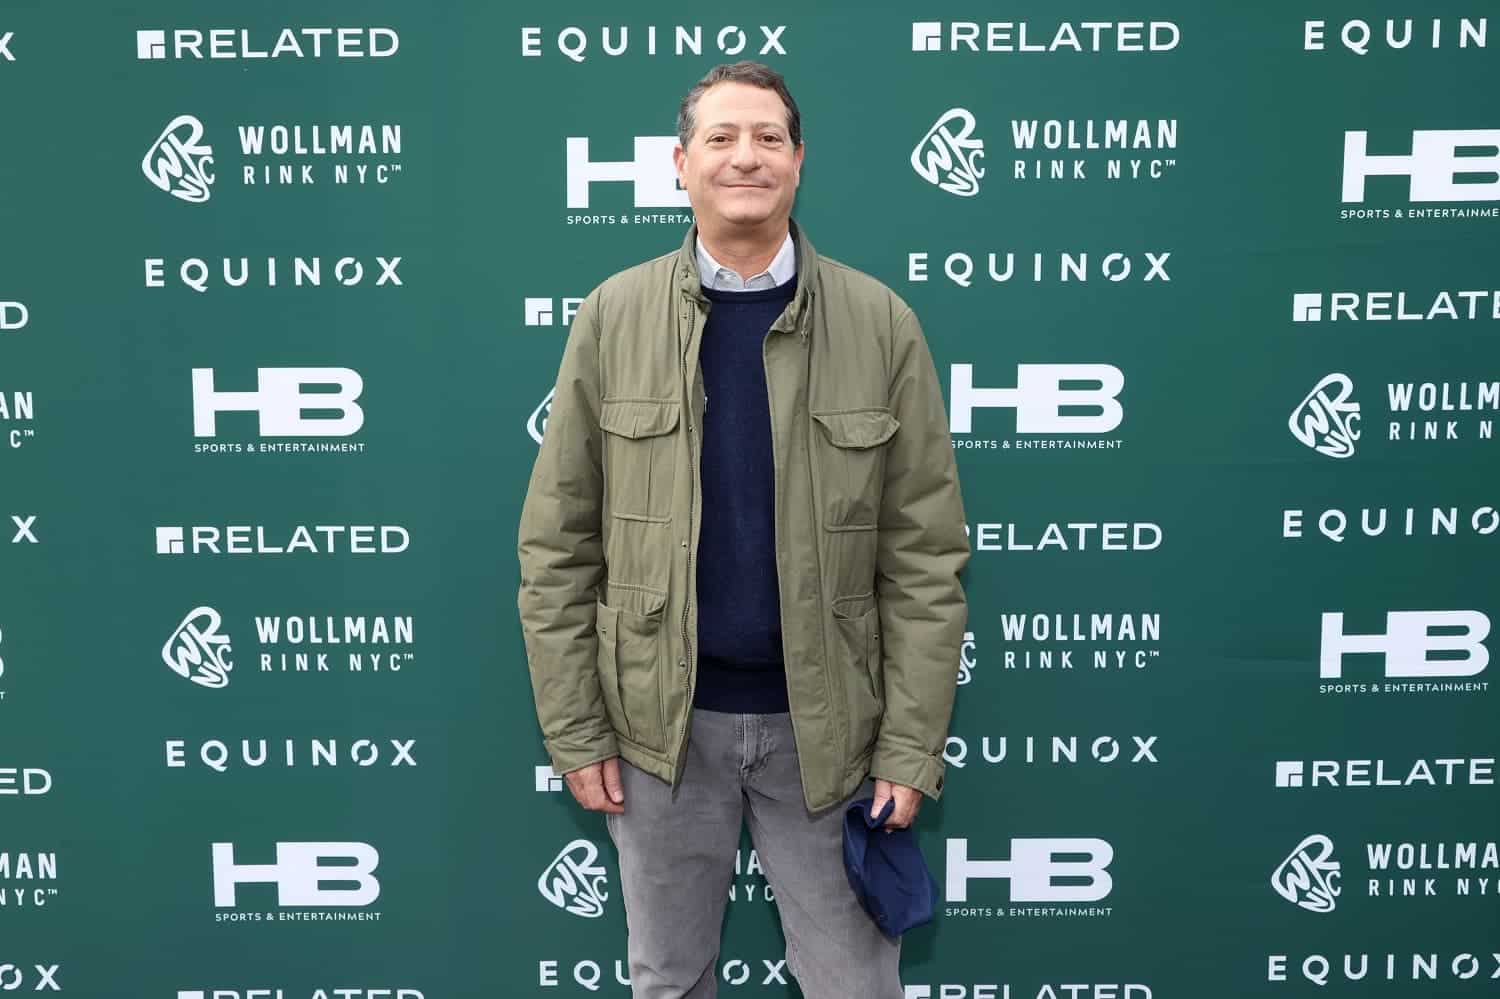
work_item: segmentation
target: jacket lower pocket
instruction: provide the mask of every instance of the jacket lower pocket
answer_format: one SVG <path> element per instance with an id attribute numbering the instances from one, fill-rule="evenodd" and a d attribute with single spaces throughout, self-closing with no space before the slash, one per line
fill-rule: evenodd
<path id="1" fill-rule="evenodd" d="M 884 712 L 883 666 L 878 605 L 874 593 L 835 599 L 832 609 L 842 657 L 836 666 L 841 676 L 848 721 L 850 758 L 864 754 L 876 741 Z"/>
<path id="2" fill-rule="evenodd" d="M 661 669 L 665 594 L 652 591 L 646 603 L 648 613 L 643 614 L 610 606 L 601 601 L 596 605 L 596 629 L 599 641 L 598 673 L 607 712 L 615 730 L 637 744 L 660 752 L 665 750 L 665 738 L 661 689 Z"/>

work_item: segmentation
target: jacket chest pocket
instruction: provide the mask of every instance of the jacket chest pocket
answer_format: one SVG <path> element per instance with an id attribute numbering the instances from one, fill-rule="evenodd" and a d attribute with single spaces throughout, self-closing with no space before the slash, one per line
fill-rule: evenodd
<path id="1" fill-rule="evenodd" d="M 818 456 L 823 496 L 824 526 L 830 530 L 874 530 L 878 525 L 880 503 L 883 487 L 886 446 L 899 428 L 899 422 L 886 407 L 873 407 L 851 410 L 812 412 L 811 416 L 821 429 Z"/>
<path id="2" fill-rule="evenodd" d="M 604 432 L 607 503 L 614 517 L 625 519 L 662 523 L 670 522 L 680 405 L 676 400 L 607 400 L 601 404 L 600 429 Z"/>

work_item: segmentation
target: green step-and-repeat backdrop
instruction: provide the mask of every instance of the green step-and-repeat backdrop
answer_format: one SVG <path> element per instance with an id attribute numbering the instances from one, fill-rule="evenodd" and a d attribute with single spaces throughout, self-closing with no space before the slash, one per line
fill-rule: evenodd
<path id="1" fill-rule="evenodd" d="M 1500 806 L 1494 672 L 1500 452 L 1500 13 L 1489 0 L 1290 3 L 1118 2 L 613 3 L 379 2 L 75 4 L 5 0 L 0 18 L 0 992 L 151 999 L 361 999 L 629 995 L 616 857 L 601 819 L 575 807 L 541 752 L 516 612 L 516 523 L 568 324 L 582 296 L 612 272 L 677 247 L 692 216 L 669 163 L 678 99 L 714 63 L 759 58 L 785 73 L 803 111 L 808 153 L 796 215 L 819 249 L 891 285 L 921 317 L 945 390 L 975 552 L 966 576 L 970 609 L 943 801 L 923 807 L 918 834 L 943 895 L 938 919 L 904 941 L 907 999 L 1199 999 L 1500 995 Z M 722 995 L 795 996 L 768 882 L 747 840 L 738 857 L 717 973 Z"/>

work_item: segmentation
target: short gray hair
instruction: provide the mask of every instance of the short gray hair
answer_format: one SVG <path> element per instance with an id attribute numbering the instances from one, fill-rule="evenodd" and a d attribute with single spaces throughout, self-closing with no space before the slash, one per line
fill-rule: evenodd
<path id="1" fill-rule="evenodd" d="M 782 75 L 770 67 L 758 62 L 745 60 L 734 63 L 718 65 L 693 86 L 682 100 L 677 117 L 677 130 L 680 143 L 685 149 L 696 127 L 696 112 L 699 99 L 705 91 L 719 83 L 732 82 L 746 84 L 775 92 L 786 107 L 789 138 L 794 148 L 802 145 L 800 113 Z"/>

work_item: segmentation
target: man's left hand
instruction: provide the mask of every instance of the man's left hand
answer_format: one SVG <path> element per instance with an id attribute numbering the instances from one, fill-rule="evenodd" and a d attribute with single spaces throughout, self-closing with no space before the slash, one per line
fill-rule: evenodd
<path id="1" fill-rule="evenodd" d="M 909 827 L 914 820 L 922 799 L 922 793 L 916 789 L 876 778 L 874 786 L 874 792 L 871 811 L 873 815 L 879 815 L 887 800 L 894 798 L 895 805 L 891 814 L 881 827 L 887 831 Z"/>

